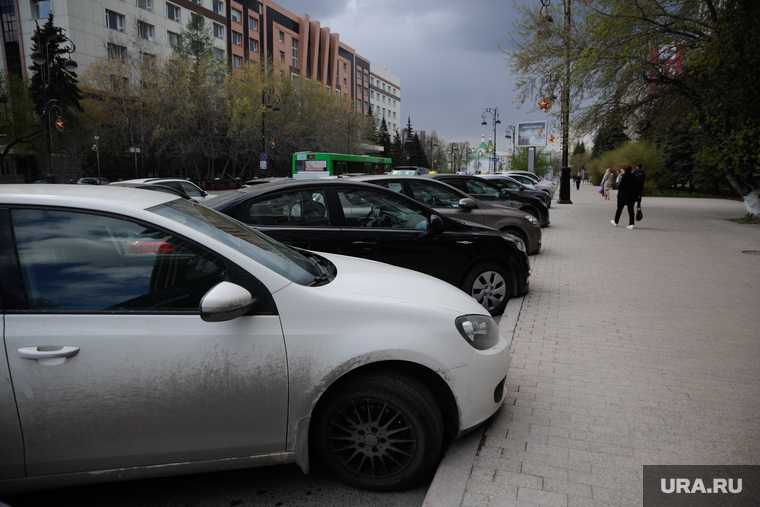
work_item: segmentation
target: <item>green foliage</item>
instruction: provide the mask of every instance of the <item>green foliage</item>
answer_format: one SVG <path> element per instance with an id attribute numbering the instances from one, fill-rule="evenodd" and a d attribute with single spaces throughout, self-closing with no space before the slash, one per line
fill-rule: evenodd
<path id="1" fill-rule="evenodd" d="M 383 146 L 383 150 L 382 157 L 391 157 L 391 139 L 390 135 L 388 131 L 387 124 L 383 116 L 380 126 L 378 134 L 378 141 L 379 145 Z"/>
<path id="2" fill-rule="evenodd" d="M 34 105 L 31 98 L 27 84 L 19 77 L 14 74 L 6 74 L 0 71 L 0 131 L 3 135 L 2 142 L 4 147 L 0 155 L 0 163 L 13 149 L 17 150 L 34 146 L 35 142 L 41 139 L 44 141 L 44 130 L 35 120 Z"/>
<path id="3" fill-rule="evenodd" d="M 542 176 L 552 169 L 554 168 L 551 160 L 551 154 L 544 152 L 542 148 L 538 147 L 536 150 L 534 171 L 537 175 Z M 527 171 L 529 164 L 529 148 L 517 148 L 511 158 L 511 170 L 522 171 Z"/>
<path id="4" fill-rule="evenodd" d="M 663 154 L 654 142 L 646 141 L 638 141 L 629 143 L 615 150 L 608 151 L 598 158 L 592 159 L 586 165 L 590 180 L 594 184 L 600 184 L 602 176 L 607 168 L 617 171 L 623 163 L 627 163 L 634 167 L 640 163 L 647 176 L 645 190 L 650 191 L 660 185 L 663 176 L 664 160 Z"/>
<path id="5" fill-rule="evenodd" d="M 29 66 L 30 76 L 29 89 L 35 105 L 35 112 L 41 116 L 47 102 L 53 99 L 57 99 L 57 104 L 61 109 L 71 108 L 81 111 L 80 101 L 84 98 L 78 86 L 77 74 L 66 69 L 64 65 L 69 58 L 69 53 L 64 48 L 71 48 L 71 43 L 67 42 L 63 29 L 52 24 L 54 17 L 52 12 L 43 27 L 37 29 L 32 37 L 31 52 L 39 52 L 47 57 L 47 64 L 39 65 L 33 64 Z"/>

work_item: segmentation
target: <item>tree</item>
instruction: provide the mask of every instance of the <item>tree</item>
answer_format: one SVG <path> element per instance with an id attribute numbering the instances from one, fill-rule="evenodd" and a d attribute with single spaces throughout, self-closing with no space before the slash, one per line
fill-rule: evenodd
<path id="1" fill-rule="evenodd" d="M 0 131 L 3 136 L 4 147 L 0 155 L 0 166 L 11 150 L 33 146 L 35 142 L 44 135 L 44 130 L 35 123 L 34 106 L 26 84 L 16 74 L 6 74 L 0 71 Z"/>
<path id="2" fill-rule="evenodd" d="M 34 101 L 36 114 L 42 115 L 48 101 L 55 98 L 59 107 L 63 109 L 72 108 L 81 111 L 80 100 L 84 97 L 78 86 L 77 74 L 67 69 L 64 65 L 69 58 L 68 48 L 70 43 L 67 42 L 62 28 L 54 26 L 53 21 L 54 17 L 52 11 L 42 28 L 38 27 L 32 39 L 31 53 L 39 53 L 47 58 L 47 63 L 42 65 L 33 64 L 29 68 L 31 76 L 29 84 L 31 95 Z"/>
<path id="3" fill-rule="evenodd" d="M 378 134 L 378 141 L 381 146 L 383 146 L 383 151 L 381 156 L 386 157 L 391 157 L 391 139 L 390 135 L 388 131 L 387 124 L 383 116 L 380 126 Z"/>
<path id="4" fill-rule="evenodd" d="M 614 150 L 623 145 L 630 140 L 629 136 L 625 133 L 624 125 L 618 121 L 612 121 L 603 125 L 597 130 L 593 141 L 592 158 L 597 158 L 606 152 Z"/>
<path id="5" fill-rule="evenodd" d="M 710 0 L 659 0 L 631 2 L 627 0 L 583 0 L 572 4 L 574 17 L 568 43 L 572 73 L 571 86 L 575 115 L 574 124 L 580 131 L 591 132 L 593 127 L 619 117 L 626 121 L 637 121 L 654 109 L 666 110 L 662 105 L 677 104 L 684 109 L 678 123 L 700 139 L 696 161 L 704 167 L 713 167 L 724 175 L 735 190 L 743 197 L 748 213 L 760 216 L 760 173 L 757 169 L 760 158 L 760 103 L 757 99 L 756 83 L 760 82 L 760 33 L 757 29 L 760 5 L 756 0 L 729 0 L 721 2 Z M 515 40 L 516 50 L 508 59 L 518 78 L 519 99 L 525 100 L 551 90 L 561 75 L 563 31 L 547 23 L 538 7 L 522 6 L 522 19 L 516 27 L 523 40 Z M 597 100 L 585 109 L 578 109 L 587 96 Z"/>
<path id="6" fill-rule="evenodd" d="M 535 152 L 534 171 L 536 175 L 543 175 L 545 174 L 554 167 L 551 160 L 551 153 L 545 153 L 541 147 L 537 147 Z M 517 148 L 511 158 L 512 170 L 519 171 L 527 171 L 529 163 L 529 148 Z"/>
<path id="7" fill-rule="evenodd" d="M 400 133 L 397 129 L 394 134 L 393 141 L 391 145 L 390 154 L 392 160 L 392 164 L 395 168 L 395 166 L 406 165 L 406 162 L 404 154 L 404 144 L 401 137 Z"/>

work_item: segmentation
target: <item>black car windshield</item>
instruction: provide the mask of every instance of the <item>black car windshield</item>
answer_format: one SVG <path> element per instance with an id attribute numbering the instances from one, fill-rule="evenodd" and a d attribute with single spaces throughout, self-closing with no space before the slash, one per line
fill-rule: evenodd
<path id="1" fill-rule="evenodd" d="M 316 278 L 324 277 L 323 271 L 313 260 L 227 216 L 201 205 L 190 201 L 177 199 L 149 209 L 152 212 L 194 229 L 232 248 L 290 280 L 301 285 L 311 285 Z"/>

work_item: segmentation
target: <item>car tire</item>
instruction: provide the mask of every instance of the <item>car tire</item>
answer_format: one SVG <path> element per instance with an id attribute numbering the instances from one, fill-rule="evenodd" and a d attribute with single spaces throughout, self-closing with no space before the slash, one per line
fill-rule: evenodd
<path id="1" fill-rule="evenodd" d="M 443 426 L 441 412 L 434 398 L 428 389 L 412 377 L 393 372 L 374 372 L 365 374 L 341 385 L 331 394 L 316 416 L 314 438 L 318 459 L 334 477 L 344 483 L 358 488 L 375 491 L 397 491 L 407 489 L 431 475 L 440 457 L 443 439 Z"/>
<path id="2" fill-rule="evenodd" d="M 513 282 L 511 274 L 506 268 L 494 262 L 484 262 L 471 269 L 465 277 L 461 287 L 466 292 L 494 316 L 503 313 L 508 300 L 513 294 Z"/>

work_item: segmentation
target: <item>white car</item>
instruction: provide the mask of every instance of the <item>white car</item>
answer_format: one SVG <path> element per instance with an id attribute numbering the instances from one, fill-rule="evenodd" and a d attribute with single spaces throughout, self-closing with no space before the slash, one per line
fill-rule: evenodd
<path id="1" fill-rule="evenodd" d="M 407 489 L 430 474 L 440 456 L 445 435 L 457 438 L 488 419 L 503 404 L 510 343 L 484 308 L 464 292 L 443 281 L 416 272 L 358 258 L 293 250 L 222 214 L 191 201 L 159 192 L 122 187 L 4 185 L 0 187 L 0 326 L 5 342 L 0 354 L 0 493 L 295 462 L 307 473 L 317 459 L 341 481 L 369 490 Z"/>
<path id="2" fill-rule="evenodd" d="M 533 188 L 544 191 L 553 197 L 556 187 L 556 182 L 546 180 L 535 174 L 525 171 L 508 171 L 503 173 L 503 174 L 511 177 L 530 188 Z"/>
<path id="3" fill-rule="evenodd" d="M 136 184 L 150 184 L 167 186 L 175 189 L 200 202 L 213 198 L 217 194 L 210 194 L 195 184 L 187 180 L 179 178 L 142 178 L 138 179 L 125 180 L 109 183 L 112 185 L 123 185 L 128 186 Z"/>

